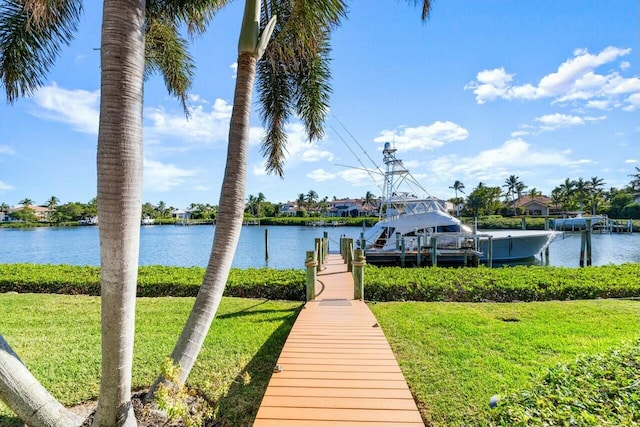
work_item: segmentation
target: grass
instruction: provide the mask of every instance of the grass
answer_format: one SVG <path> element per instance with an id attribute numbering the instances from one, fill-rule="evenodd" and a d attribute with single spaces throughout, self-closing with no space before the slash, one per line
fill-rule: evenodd
<path id="1" fill-rule="evenodd" d="M 639 302 L 626 300 L 595 300 L 591 301 L 562 301 L 500 304 L 496 303 L 427 303 L 399 302 L 379 303 L 371 306 L 393 349 L 425 419 L 434 426 L 471 425 L 477 426 L 487 424 L 489 398 L 494 394 L 501 395 L 531 386 L 543 375 L 546 369 L 560 363 L 572 362 L 579 354 L 594 354 L 619 345 L 624 341 L 638 340 L 639 334 Z"/>
<path id="2" fill-rule="evenodd" d="M 640 306 L 636 300 L 593 300 L 501 304 L 493 303 L 429 303 L 395 302 L 372 304 L 372 309 L 391 344 L 425 419 L 435 426 L 462 425 L 483 425 L 487 420 L 489 396 L 529 388 L 549 368 L 560 362 L 571 362 L 580 354 L 594 354 L 639 337 L 638 313 Z M 218 404 L 218 418 L 222 425 L 237 426 L 251 425 L 278 356 L 300 307 L 300 303 L 232 298 L 225 298 L 189 380 L 191 386 L 199 388 Z M 0 313 L 12 313 L 1 317 L 0 331 L 40 381 L 67 406 L 95 398 L 98 392 L 100 356 L 99 297 L 37 294 L 0 294 Z M 169 354 L 192 306 L 193 298 L 138 298 L 133 381 L 135 388 L 144 388 L 154 380 L 165 356 Z M 8 409 L 0 405 L 0 426 L 19 425 Z"/>
<path id="3" fill-rule="evenodd" d="M 98 395 L 100 367 L 100 301 L 98 297 L 37 294 L 0 294 L 0 312 L 5 313 L 0 321 L 0 331 L 22 360 L 49 391 L 65 405 L 71 405 L 93 399 Z M 211 399 L 219 402 L 221 422 L 227 425 L 248 425 L 252 423 L 278 356 L 301 305 L 297 302 L 270 301 L 233 298 L 224 298 L 189 380 L 189 384 L 203 391 Z M 133 387 L 137 389 L 149 386 L 159 372 L 164 358 L 169 355 L 193 304 L 193 298 L 168 298 L 138 298 L 137 305 L 133 376 Z M 21 425 L 9 410 L 0 403 L 0 426 Z"/>

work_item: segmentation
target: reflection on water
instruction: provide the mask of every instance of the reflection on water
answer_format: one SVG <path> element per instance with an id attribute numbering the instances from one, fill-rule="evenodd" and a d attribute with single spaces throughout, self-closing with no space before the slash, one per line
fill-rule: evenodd
<path id="1" fill-rule="evenodd" d="M 251 226 L 243 228 L 233 264 L 236 268 L 265 267 L 281 269 L 303 269 L 305 252 L 314 248 L 314 239 L 328 232 L 331 250 L 337 250 L 339 238 L 343 235 L 357 239 L 362 231 L 362 227 L 341 227 L 331 228 L 295 226 Z M 0 263 L 21 263 L 89 265 L 99 265 L 98 227 L 71 227 L 64 228 L 0 229 Z M 214 227 L 209 225 L 183 227 L 154 225 L 142 227 L 141 234 L 140 265 L 206 266 L 211 249 Z M 628 234 L 604 234 L 594 233 L 592 237 L 593 247 L 593 265 L 620 264 L 626 262 L 640 263 L 640 233 Z M 549 265 L 573 267 L 579 267 L 580 233 L 565 233 L 557 238 L 550 247 Z M 269 236 L 268 259 L 266 259 L 265 232 L 268 228 Z M 532 264 L 543 264 L 543 260 L 536 258 L 527 261 Z"/>

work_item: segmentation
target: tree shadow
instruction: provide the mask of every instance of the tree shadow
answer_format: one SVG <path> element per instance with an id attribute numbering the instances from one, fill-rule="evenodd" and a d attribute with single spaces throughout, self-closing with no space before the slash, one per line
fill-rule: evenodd
<path id="1" fill-rule="evenodd" d="M 219 315 L 216 315 L 216 319 L 230 319 L 245 316 L 252 316 L 258 314 L 264 314 L 283 313 L 282 319 L 289 318 L 293 313 L 297 313 L 300 307 L 289 308 L 277 310 L 276 309 L 256 310 L 254 309 L 272 300 L 265 299 L 256 304 L 238 311 L 223 314 Z M 268 320 L 272 321 L 273 319 Z"/>
<path id="2" fill-rule="evenodd" d="M 238 374 L 228 391 L 217 403 L 216 418 L 214 422 L 215 426 L 252 426 L 277 361 L 287 338 L 300 312 L 305 306 L 301 306 L 294 309 L 281 310 L 293 312 L 270 336 L 247 365 L 243 371 Z M 250 381 L 245 384 L 245 378 L 249 377 Z"/>
<path id="3" fill-rule="evenodd" d="M 24 426 L 24 422 L 23 422 L 16 416 L 0 415 L 0 426 L 5 427 L 22 427 Z"/>

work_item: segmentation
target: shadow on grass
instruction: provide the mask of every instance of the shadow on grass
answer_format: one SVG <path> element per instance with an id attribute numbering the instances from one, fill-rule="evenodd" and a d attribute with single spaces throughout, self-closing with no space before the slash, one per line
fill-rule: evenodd
<path id="1" fill-rule="evenodd" d="M 288 318 L 294 313 L 298 313 L 299 308 L 289 308 L 278 310 L 273 309 L 259 310 L 254 309 L 272 300 L 266 299 L 251 306 L 238 311 L 233 312 L 220 315 L 216 315 L 216 319 L 230 319 L 245 316 L 252 316 L 258 314 L 283 313 L 282 319 Z"/>
<path id="2" fill-rule="evenodd" d="M 17 417 L 13 417 L 4 415 L 0 415 L 0 426 L 3 427 L 23 427 L 24 423 Z"/>
<path id="3" fill-rule="evenodd" d="M 242 372 L 238 375 L 226 395 L 221 398 L 218 402 L 215 425 L 226 426 L 251 426 L 253 423 L 277 361 L 286 340 L 295 321 L 303 305 L 293 310 L 286 310 L 293 312 L 273 333 L 258 351 Z M 246 385 L 243 380 L 248 374 L 251 379 Z"/>

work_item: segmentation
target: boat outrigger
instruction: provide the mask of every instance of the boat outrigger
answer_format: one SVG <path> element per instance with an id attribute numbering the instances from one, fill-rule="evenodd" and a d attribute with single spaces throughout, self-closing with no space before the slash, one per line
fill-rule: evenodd
<path id="1" fill-rule="evenodd" d="M 479 233 L 463 223 L 445 210 L 439 200 L 429 195 L 412 176 L 395 154 L 397 150 L 386 142 L 383 151 L 383 160 L 386 167 L 380 220 L 364 233 L 364 246 L 367 262 L 374 264 L 398 263 L 400 255 L 419 261 L 437 256 L 438 260 L 455 263 L 467 262 L 470 257 L 477 257 L 482 261 L 510 262 L 532 258 L 543 252 L 559 233 L 551 230 L 493 230 Z M 409 183 L 423 191 L 427 196 L 419 197 L 412 193 L 399 191 L 400 185 Z"/>

